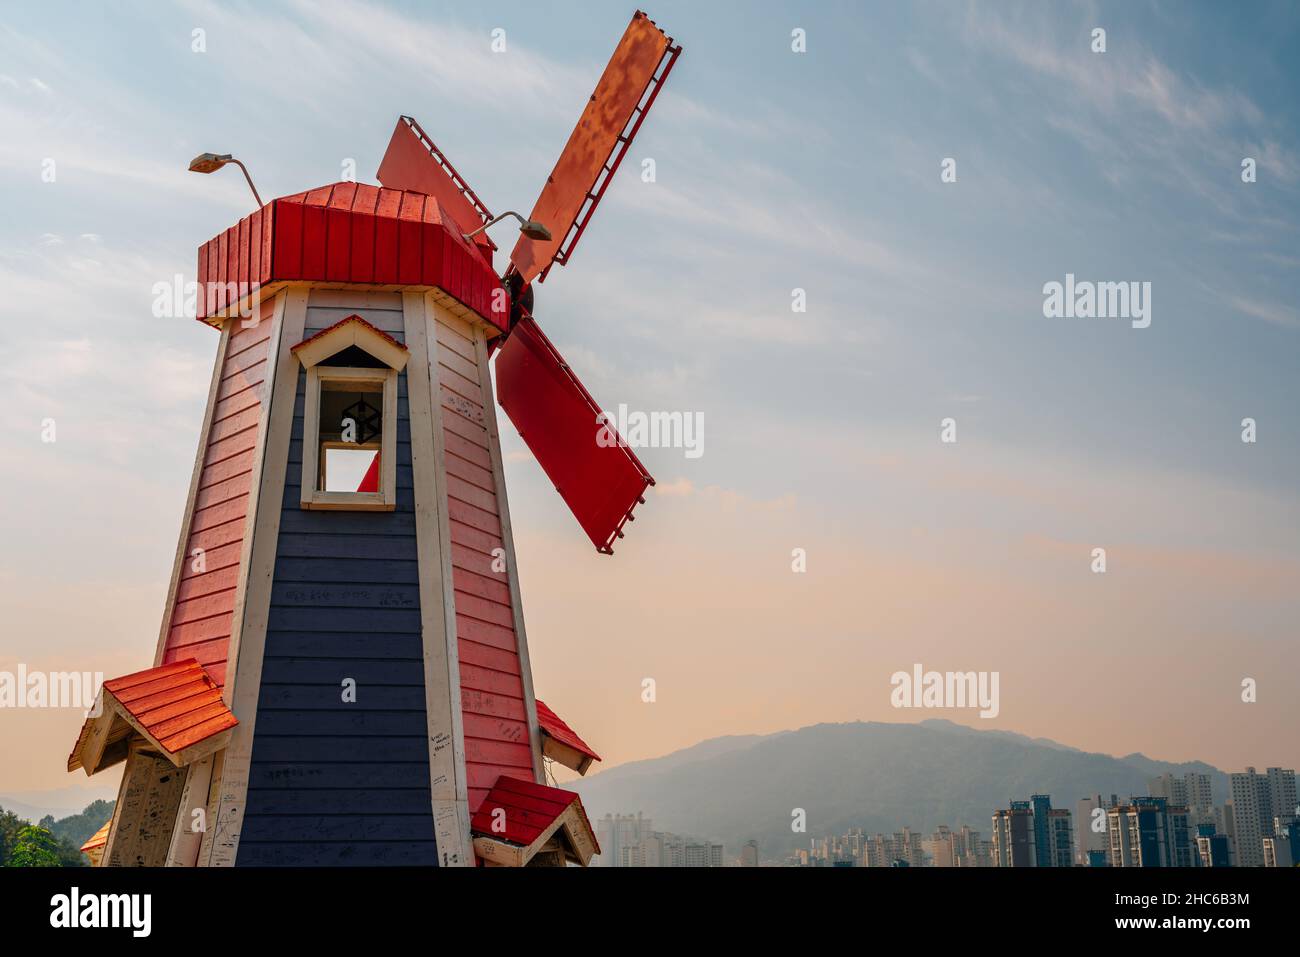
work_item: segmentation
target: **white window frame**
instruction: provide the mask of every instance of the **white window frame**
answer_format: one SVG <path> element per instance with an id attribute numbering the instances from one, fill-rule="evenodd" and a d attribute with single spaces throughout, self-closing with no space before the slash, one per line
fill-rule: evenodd
<path id="1" fill-rule="evenodd" d="M 304 509 L 323 510 L 392 511 L 396 506 L 396 452 L 398 372 L 390 368 L 368 368 L 313 365 L 306 369 L 300 506 Z M 378 492 L 328 492 L 319 490 L 320 463 L 320 406 L 322 387 L 325 382 L 343 383 L 351 387 L 378 386 L 382 391 L 379 485 Z"/>

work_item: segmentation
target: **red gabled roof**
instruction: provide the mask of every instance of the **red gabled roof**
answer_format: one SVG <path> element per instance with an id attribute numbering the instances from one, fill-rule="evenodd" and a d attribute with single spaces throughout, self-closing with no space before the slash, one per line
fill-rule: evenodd
<path id="1" fill-rule="evenodd" d="M 175 754 L 206 738 L 236 725 L 236 718 L 222 699 L 221 690 L 195 658 L 161 666 L 105 682 L 104 689 L 111 692 L 137 723 L 169 753 Z"/>
<path id="2" fill-rule="evenodd" d="M 102 713 L 88 716 L 67 763 L 70 771 L 82 766 L 84 749 L 90 745 L 97 729 L 109 740 L 120 740 L 134 731 L 142 734 L 178 765 L 184 763 L 183 752 L 234 727 L 238 722 L 222 698 L 222 690 L 196 659 L 182 660 L 104 682 L 102 690 Z M 105 765 L 86 768 L 90 774 Z M 102 740 L 97 749 L 104 750 Z"/>
<path id="3" fill-rule="evenodd" d="M 537 698 L 536 703 L 538 721 L 542 731 L 556 740 L 573 748 L 597 761 L 601 760 L 600 756 L 588 745 L 581 738 L 541 700 Z"/>
<path id="4" fill-rule="evenodd" d="M 301 349 L 322 338 L 349 324 L 357 324 L 374 333 L 405 353 L 409 351 L 404 344 L 358 315 L 353 314 L 342 319 L 328 327 L 317 332 L 291 347 L 291 352 L 296 353 Z"/>
<path id="5" fill-rule="evenodd" d="M 576 793 L 502 775 L 498 780 L 471 819 L 471 831 L 480 835 L 525 846 L 532 844 L 540 836 L 571 806 L 575 804 L 583 822 L 590 829 L 590 822 Z M 505 831 L 494 830 L 494 820 L 501 820 Z M 498 808 L 504 811 L 504 815 L 493 815 Z"/>
<path id="6" fill-rule="evenodd" d="M 475 244 L 464 239 L 461 228 L 437 198 L 407 190 L 394 190 L 353 182 L 341 182 L 271 201 L 199 248 L 197 316 L 205 321 L 231 307 L 250 292 L 268 284 L 287 281 L 321 281 L 364 284 L 435 285 L 503 331 L 507 330 L 506 297 L 494 295 L 502 286 L 489 261 Z"/>
<path id="7" fill-rule="evenodd" d="M 87 852 L 94 849 L 105 847 L 112 822 L 111 818 L 107 822 L 90 837 L 79 849 L 83 852 Z"/>

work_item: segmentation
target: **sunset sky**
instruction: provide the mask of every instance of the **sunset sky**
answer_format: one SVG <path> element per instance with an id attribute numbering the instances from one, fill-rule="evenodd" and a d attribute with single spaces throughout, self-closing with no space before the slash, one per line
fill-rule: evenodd
<path id="1" fill-rule="evenodd" d="M 703 413 L 704 455 L 649 448 L 639 453 L 659 483 L 612 557 L 598 556 L 511 428 L 502 432 L 535 689 L 613 765 L 666 753 L 710 737 L 852 720 L 913 721 L 934 717 L 1054 739 L 1086 750 L 1208 762 L 1227 770 L 1299 763 L 1300 475 L 1300 129 L 1300 16 L 1293 4 L 817 4 L 655 2 L 648 13 L 686 48 L 572 262 L 537 289 L 536 316 L 605 407 Z M 218 336 L 200 322 L 152 316 L 153 284 L 194 273 L 197 245 L 250 211 L 251 198 L 237 170 L 196 177 L 185 166 L 199 151 L 235 152 L 267 199 L 339 180 L 347 160 L 371 183 L 398 114 L 412 113 L 491 208 L 528 211 L 632 11 L 615 4 L 322 5 L 302 3 L 26 6 L 7 11 L 0 34 L 0 379 L 4 386 L 0 668 L 132 672 L 151 665 Z M 111 794 L 117 782 L 63 770 L 83 716 L 71 710 L 0 712 L 0 795 Z M 1000 671 L 1000 715 L 892 709 L 889 676 L 918 662 L 931 670 Z M 1043 317 L 1043 285 L 1077 278 L 1152 283 L 1152 323 Z M 957 443 L 940 443 L 940 420 L 956 419 Z M 1258 702 L 1242 703 L 1242 679 L 1258 679 Z M 1106 53 L 1090 50 L 1093 27 L 1107 30 Z M 1258 442 L 1240 441 L 1245 417 L 1257 420 Z M 956 159 L 957 182 L 939 181 L 944 158 Z M 43 419 L 57 420 L 57 442 L 41 443 Z M 1257 183 L 1241 182 L 1244 157 L 1256 159 Z M 807 573 L 791 572 L 794 548 L 807 550 Z M 1107 573 L 1091 572 L 1096 547 L 1107 549 Z M 807 53 L 791 51 L 793 29 L 806 30 Z M 792 312 L 792 289 L 806 290 L 807 312 Z M 506 30 L 506 52 L 490 51 L 493 29 Z M 642 159 L 655 159 L 655 182 L 639 178 Z M 191 52 L 194 29 L 205 30 L 207 52 Z M 656 701 L 642 702 L 643 679 L 655 679 Z"/>

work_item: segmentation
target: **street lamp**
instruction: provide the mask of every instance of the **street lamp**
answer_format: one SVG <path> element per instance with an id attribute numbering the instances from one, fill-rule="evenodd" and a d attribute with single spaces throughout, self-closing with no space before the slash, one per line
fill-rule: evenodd
<path id="1" fill-rule="evenodd" d="M 209 174 L 231 163 L 237 165 L 242 171 L 259 206 L 264 206 L 249 174 L 243 163 L 229 154 L 216 154 L 208 152 L 196 156 L 189 165 L 189 171 L 198 173 Z"/>
<path id="2" fill-rule="evenodd" d="M 469 240 L 479 233 L 493 226 L 507 217 L 513 217 L 521 223 L 520 232 L 528 238 L 540 241 L 549 241 L 552 237 L 548 228 L 541 223 L 531 220 L 526 220 L 515 211 L 506 211 L 469 233 L 464 234 L 464 239 Z"/>

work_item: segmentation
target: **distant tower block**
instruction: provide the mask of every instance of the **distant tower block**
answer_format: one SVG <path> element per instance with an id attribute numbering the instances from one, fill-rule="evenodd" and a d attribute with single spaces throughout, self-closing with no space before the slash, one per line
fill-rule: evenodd
<path id="1" fill-rule="evenodd" d="M 635 14 L 541 195 L 503 277 L 493 267 L 492 215 L 414 120 L 401 117 L 379 172 L 382 187 L 344 181 L 272 201 L 199 248 L 200 317 L 221 335 L 153 668 L 106 682 L 67 763 L 90 774 L 126 762 L 116 810 L 95 850 L 105 866 L 586 864 L 599 849 L 578 795 L 545 784 L 544 759 L 584 772 L 599 756 L 568 725 L 534 696 L 495 412 L 489 357 L 496 355 L 496 398 L 596 548 L 609 554 L 653 480 L 629 447 L 596 440 L 600 409 L 532 318 L 533 287 L 555 263 L 566 264 L 680 50 L 644 14 Z"/>

